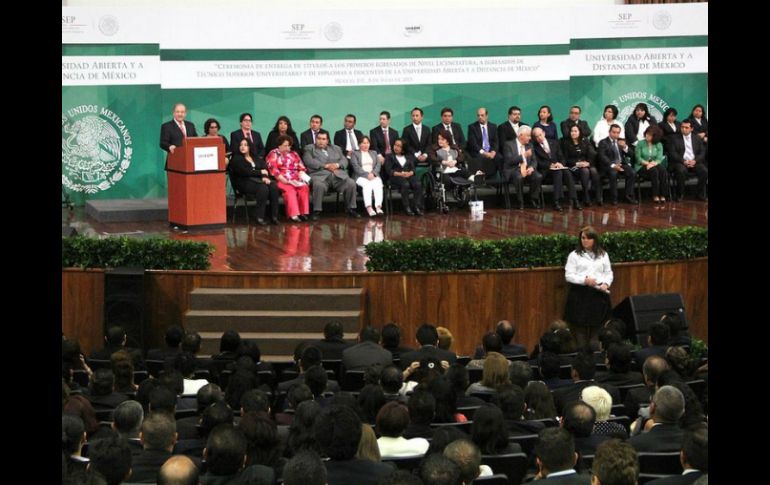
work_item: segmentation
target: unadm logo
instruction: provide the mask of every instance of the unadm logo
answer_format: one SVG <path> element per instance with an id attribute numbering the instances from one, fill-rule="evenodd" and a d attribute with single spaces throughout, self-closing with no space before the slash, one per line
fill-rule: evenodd
<path id="1" fill-rule="evenodd" d="M 647 104 L 650 115 L 654 116 L 658 123 L 663 120 L 663 112 L 670 107 L 667 102 L 655 94 L 642 91 L 635 91 L 626 93 L 613 100 L 611 104 L 617 106 L 619 113 L 616 119 L 624 123 L 633 114 L 635 107 L 638 103 L 643 102 Z"/>
<path id="2" fill-rule="evenodd" d="M 121 180 L 130 165 L 133 150 L 130 132 L 120 117 L 107 108 L 96 105 L 81 105 L 62 112 L 62 185 L 73 191 L 91 194 L 106 190 Z"/>

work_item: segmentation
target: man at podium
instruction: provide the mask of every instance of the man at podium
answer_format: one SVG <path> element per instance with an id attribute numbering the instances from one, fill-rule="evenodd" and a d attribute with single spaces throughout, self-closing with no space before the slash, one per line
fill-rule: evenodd
<path id="1" fill-rule="evenodd" d="M 176 103 L 173 108 L 173 119 L 165 123 L 161 126 L 160 137 L 160 147 L 169 154 L 173 154 L 176 148 L 182 145 L 185 137 L 198 137 L 197 133 L 193 122 L 185 121 L 186 113 L 186 108 L 184 104 L 180 103 Z"/>

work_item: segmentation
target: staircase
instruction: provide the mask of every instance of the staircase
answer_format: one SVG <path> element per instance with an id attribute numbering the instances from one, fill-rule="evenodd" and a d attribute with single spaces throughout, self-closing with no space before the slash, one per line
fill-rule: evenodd
<path id="1" fill-rule="evenodd" d="M 363 323 L 365 304 L 365 290 L 361 288 L 327 289 L 257 289 L 197 288 L 190 293 L 190 308 L 186 314 L 186 328 L 198 332 L 202 337 L 201 355 L 213 355 L 219 353 L 219 341 L 223 332 L 230 329 L 238 331 L 242 339 L 256 340 L 264 360 L 290 360 L 297 344 L 303 341 L 323 339 L 323 328 L 329 321 L 338 320 L 343 326 L 345 340 L 354 342 Z"/>

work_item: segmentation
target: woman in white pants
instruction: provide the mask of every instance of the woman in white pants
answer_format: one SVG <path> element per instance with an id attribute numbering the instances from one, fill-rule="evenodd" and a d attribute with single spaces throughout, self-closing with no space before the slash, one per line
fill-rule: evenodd
<path id="1" fill-rule="evenodd" d="M 351 155 L 350 163 L 357 185 L 362 186 L 363 198 L 366 209 L 370 217 L 384 214 L 382 209 L 383 195 L 383 183 L 380 177 L 381 164 L 375 151 L 369 150 L 370 144 L 370 139 L 365 136 L 359 141 L 359 150 L 353 151 Z M 374 209 L 372 206 L 372 192 L 374 195 Z"/>

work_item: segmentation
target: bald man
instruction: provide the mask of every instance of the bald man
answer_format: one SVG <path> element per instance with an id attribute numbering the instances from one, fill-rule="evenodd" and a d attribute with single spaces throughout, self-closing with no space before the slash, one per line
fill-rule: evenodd
<path id="1" fill-rule="evenodd" d="M 175 455 L 170 458 L 163 464 L 158 473 L 157 485 L 199 485 L 199 470 L 189 457 L 182 455 Z"/>

